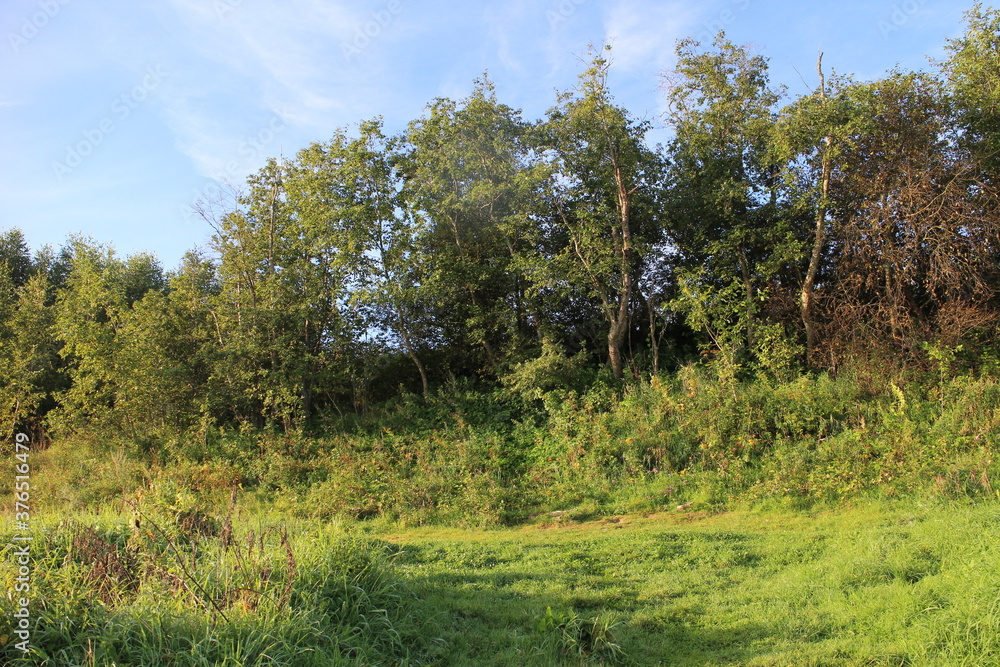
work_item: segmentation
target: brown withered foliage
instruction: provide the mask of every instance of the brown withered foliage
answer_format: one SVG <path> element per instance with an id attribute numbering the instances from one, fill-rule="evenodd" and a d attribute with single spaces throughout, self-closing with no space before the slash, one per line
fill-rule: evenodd
<path id="1" fill-rule="evenodd" d="M 975 159 L 950 137 L 946 114 L 930 82 L 916 77 L 895 77 L 879 83 L 879 88 L 860 101 L 878 107 L 871 126 L 856 135 L 844 153 L 851 170 L 838 174 L 835 240 L 833 252 L 834 279 L 826 292 L 826 330 L 827 344 L 847 355 L 878 347 L 910 359 L 918 358 L 921 340 L 954 347 L 972 333 L 993 325 L 997 318 L 994 288 L 1000 275 L 1000 196 Z"/>
<path id="2" fill-rule="evenodd" d="M 106 538 L 89 526 L 81 525 L 75 527 L 67 560 L 84 565 L 83 581 L 91 587 L 99 598 L 107 604 L 118 603 L 138 590 L 140 582 L 141 566 L 136 553 Z"/>

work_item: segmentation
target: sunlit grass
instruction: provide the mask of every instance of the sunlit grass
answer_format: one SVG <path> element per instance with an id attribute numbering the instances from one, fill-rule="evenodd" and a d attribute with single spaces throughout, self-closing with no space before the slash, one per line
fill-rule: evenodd
<path id="1" fill-rule="evenodd" d="M 1000 508 L 904 504 L 866 507 L 820 515 L 738 513 L 685 520 L 677 517 L 628 517 L 560 527 L 456 534 L 414 530 L 390 538 L 405 546 L 401 569 L 414 589 L 425 597 L 429 612 L 451 620 L 443 632 L 449 647 L 447 664 L 547 664 L 537 648 L 543 645 L 537 628 L 547 611 L 608 623 L 624 664 L 712 665 L 990 664 L 1000 658 L 1000 637 L 996 633 L 1000 600 L 1000 552 L 997 548 Z M 615 657 L 594 652 L 592 663 Z"/>
<path id="2" fill-rule="evenodd" d="M 131 513 L 110 509 L 98 515 L 39 519 L 33 609 L 38 619 L 29 665 L 362 665 L 543 665 L 566 664 L 701 665 L 983 665 L 1000 659 L 1000 505 L 910 501 L 859 504 L 831 511 L 660 512 L 586 519 L 586 513 L 546 514 L 519 528 L 476 530 L 447 527 L 406 527 L 367 522 L 335 524 L 292 518 L 258 508 L 234 510 L 233 541 L 227 549 L 220 532 L 198 536 L 168 524 L 169 515 L 148 505 L 137 530 Z M 10 637 L 11 600 L 3 599 L 0 635 L 7 636 L 3 659 L 17 658 Z M 134 568 L 135 580 L 110 567 L 99 573 L 95 564 L 116 559 Z M 9 556 L 2 564 L 6 584 L 14 574 Z M 110 560 L 102 545 L 118 549 Z"/>
<path id="3" fill-rule="evenodd" d="M 38 624 L 28 665 L 480 664 L 795 665 L 1000 665 L 1000 489 L 996 489 L 1000 385 L 990 378 L 960 378 L 927 391 L 915 386 L 863 396 L 849 377 L 806 377 L 781 385 L 722 386 L 708 370 L 689 367 L 671 381 L 643 380 L 617 397 L 606 388 L 546 403 L 546 417 L 512 424 L 485 400 L 443 393 L 447 417 L 424 428 L 404 409 L 394 428 L 318 437 L 212 431 L 161 442 L 154 449 L 78 434 L 32 454 L 33 595 Z M 0 661 L 17 658 L 11 636 L 12 595 L 0 600 Z M 0 574 L 10 590 L 14 569 L 9 546 L 0 561 Z"/>

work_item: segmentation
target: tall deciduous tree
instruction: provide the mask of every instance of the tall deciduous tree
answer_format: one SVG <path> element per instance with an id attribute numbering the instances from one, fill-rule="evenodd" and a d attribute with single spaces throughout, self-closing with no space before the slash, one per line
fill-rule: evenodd
<path id="1" fill-rule="evenodd" d="M 30 429 L 41 429 L 43 416 L 55 406 L 55 395 L 65 388 L 65 378 L 61 370 L 60 346 L 54 335 L 55 309 L 50 299 L 48 279 L 45 273 L 35 272 L 28 280 L 16 290 L 16 297 L 0 337 L 0 428 L 5 432 L 15 426 Z M 0 293 L 6 292 L 9 287 L 8 278 L 0 273 Z"/>
<path id="2" fill-rule="evenodd" d="M 468 98 L 460 103 L 441 98 L 430 106 L 425 117 L 412 123 L 405 137 L 410 148 L 400 162 L 405 178 L 403 196 L 408 209 L 423 219 L 418 261 L 423 265 L 421 289 L 435 304 L 435 317 L 455 359 L 472 350 L 482 352 L 467 363 L 475 369 L 496 373 L 510 355 L 532 333 L 534 314 L 526 296 L 527 283 L 517 260 L 522 254 L 530 212 L 542 180 L 526 137 L 530 128 L 517 111 L 497 102 L 492 82 L 481 80 Z"/>
<path id="3" fill-rule="evenodd" d="M 209 302 L 217 292 L 215 281 L 215 266 L 195 253 L 187 253 L 183 259 L 180 268 L 169 275 L 169 292 L 149 291 L 124 314 L 117 336 L 121 344 L 117 361 L 123 375 L 118 381 L 117 405 L 143 423 L 144 432 L 167 434 L 183 431 L 203 419 L 209 422 L 229 418 L 231 414 L 226 404 L 230 398 L 220 386 L 213 386 L 212 376 L 219 371 L 219 346 Z"/>
<path id="4" fill-rule="evenodd" d="M 561 95 L 558 105 L 550 111 L 544 128 L 552 162 L 552 232 L 562 238 L 562 246 L 553 248 L 551 259 L 536 268 L 540 282 L 551 289 L 580 289 L 597 302 L 606 327 L 606 347 L 609 366 L 616 378 L 622 378 L 624 369 L 624 346 L 631 328 L 637 291 L 649 252 L 662 235 L 663 223 L 655 207 L 662 183 L 662 165 L 658 155 L 644 144 L 648 123 L 635 120 L 626 110 L 614 104 L 608 84 L 610 62 L 599 53 L 582 75 L 577 91 Z"/>
<path id="5" fill-rule="evenodd" d="M 72 384 L 61 396 L 59 422 L 70 427 L 88 423 L 115 426 L 132 435 L 138 434 L 141 426 L 140 415 L 130 409 L 127 397 L 131 381 L 131 370 L 123 355 L 124 341 L 120 334 L 134 305 L 151 292 L 162 292 L 166 286 L 166 279 L 157 260 L 150 255 L 138 254 L 120 261 L 111 248 L 76 239 L 72 244 L 72 263 L 66 286 L 59 294 L 54 325 L 57 339 L 63 342 L 62 356 L 67 359 Z"/>
<path id="6" fill-rule="evenodd" d="M 427 315 L 427 302 L 420 292 L 424 281 L 419 260 L 420 218 L 405 207 L 402 195 L 402 177 L 397 167 L 400 156 L 396 150 L 397 141 L 383 135 L 381 118 L 361 123 L 358 137 L 345 144 L 335 176 L 341 182 L 345 197 L 340 204 L 346 216 L 351 219 L 362 250 L 358 256 L 356 297 L 365 309 L 368 326 L 391 337 L 390 345 L 401 348 L 412 362 L 420 375 L 422 391 L 426 397 L 430 392 L 428 372 L 421 354 L 433 344 L 434 328 Z"/>
<path id="7" fill-rule="evenodd" d="M 344 204 L 353 197 L 346 182 L 336 175 L 345 163 L 346 137 L 340 132 L 327 144 L 315 144 L 300 152 L 296 160 L 283 163 L 272 161 L 250 180 L 248 193 L 241 199 L 241 208 L 223 217 L 213 241 L 220 258 L 220 326 L 226 381 L 235 395 L 244 397 L 241 420 L 281 424 L 286 430 L 300 425 L 313 414 L 318 391 L 327 399 L 349 380 L 354 344 L 364 333 L 364 323 L 351 297 L 364 247 L 355 218 Z"/>
<path id="8" fill-rule="evenodd" d="M 799 98 L 782 110 L 773 129 L 771 140 L 771 155 L 773 164 L 782 168 L 782 186 L 777 198 L 783 217 L 791 223 L 792 232 L 802 241 L 802 252 L 790 262 L 798 282 L 799 317 L 805 333 L 807 359 L 817 349 L 820 337 L 817 319 L 817 286 L 830 268 L 830 244 L 834 210 L 830 192 L 841 178 L 844 166 L 839 158 L 846 140 L 852 130 L 854 117 L 853 106 L 844 91 L 851 81 L 834 75 L 829 82 L 823 71 L 821 53 L 817 61 L 818 87 L 813 93 Z"/>
<path id="9" fill-rule="evenodd" d="M 61 345 L 54 336 L 55 310 L 55 289 L 64 281 L 69 258 L 65 251 L 57 258 L 48 247 L 42 248 L 33 259 L 20 229 L 12 229 L 0 235 L 0 432 L 15 428 L 35 430 L 38 442 L 44 431 L 44 416 L 56 406 L 56 396 L 67 388 L 67 380 L 60 355 Z"/>
<path id="10" fill-rule="evenodd" d="M 664 79 L 670 103 L 669 121 L 676 133 L 670 148 L 670 216 L 679 222 L 670 229 L 687 284 L 676 304 L 691 313 L 698 313 L 697 322 L 712 335 L 723 352 L 734 356 L 740 347 L 753 346 L 760 297 L 779 267 L 795 252 L 794 235 L 775 210 L 776 168 L 768 158 L 768 141 L 780 93 L 770 86 L 766 58 L 730 43 L 720 31 L 711 50 L 703 50 L 701 44 L 691 39 L 679 41 L 677 69 Z M 743 298 L 738 299 L 732 283 L 738 284 Z"/>
<path id="11" fill-rule="evenodd" d="M 984 7 L 978 2 L 966 13 L 967 29 L 961 37 L 948 42 L 946 47 L 951 55 L 944 63 L 944 72 L 947 77 L 956 102 L 962 126 L 965 132 L 964 141 L 988 167 L 994 179 L 1000 178 L 1000 10 Z"/>
<path id="12" fill-rule="evenodd" d="M 0 272 L 5 273 L 13 288 L 21 287 L 28 281 L 33 272 L 33 268 L 30 251 L 22 231 L 16 227 L 0 234 Z"/>

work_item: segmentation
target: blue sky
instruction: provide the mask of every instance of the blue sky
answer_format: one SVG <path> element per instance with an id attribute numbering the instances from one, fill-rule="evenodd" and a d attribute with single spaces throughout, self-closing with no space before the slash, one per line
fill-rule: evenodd
<path id="1" fill-rule="evenodd" d="M 194 202 L 219 191 L 218 182 L 241 183 L 271 156 L 291 156 L 312 142 L 328 140 L 335 130 L 381 114 L 390 133 L 400 131 L 436 97 L 464 98 L 485 70 L 495 82 L 500 101 L 523 110 L 526 119 L 540 118 L 554 101 L 556 91 L 574 86 L 590 44 L 613 44 L 612 89 L 619 104 L 659 125 L 664 103 L 658 75 L 673 66 L 675 41 L 687 35 L 708 40 L 720 27 L 736 43 L 750 43 L 771 60 L 772 82 L 785 84 L 791 97 L 815 87 L 815 55 L 822 49 L 825 67 L 863 79 L 874 79 L 897 64 L 904 69 L 928 69 L 927 57 L 942 59 L 946 40 L 961 35 L 967 3 L 953 0 L 845 0 L 813 3 L 770 0 L 707 0 L 686 3 L 645 0 L 501 0 L 497 2 L 292 0 L 2 0 L 0 14 L 0 229 L 20 227 L 33 247 L 61 245 L 74 232 L 114 245 L 121 255 L 150 250 L 172 269 L 187 250 L 206 243 L 212 230 L 189 209 Z M 650 135 L 654 141 L 668 137 L 662 126 Z"/>

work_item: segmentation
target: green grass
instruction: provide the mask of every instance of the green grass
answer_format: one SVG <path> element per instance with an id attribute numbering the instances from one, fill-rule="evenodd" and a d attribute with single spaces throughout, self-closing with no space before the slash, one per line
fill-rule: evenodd
<path id="1" fill-rule="evenodd" d="M 424 599 L 427 617 L 437 618 L 447 647 L 445 664 L 555 664 L 557 655 L 568 664 L 583 661 L 644 665 L 1000 665 L 1000 510 L 997 506 L 899 505 L 867 507 L 818 515 L 737 513 L 702 517 L 667 515 L 617 517 L 583 524 L 544 525 L 500 532 L 411 530 L 389 538 L 403 547 L 399 568 L 414 591 Z M 546 619 L 546 615 L 611 628 L 603 643 L 582 648 Z"/>
<path id="2" fill-rule="evenodd" d="M 201 535 L 190 525 L 171 525 L 168 513 L 145 504 L 141 530 L 132 525 L 132 514 L 112 511 L 71 521 L 40 521 L 33 557 L 36 570 L 32 609 L 39 619 L 27 665 L 556 665 L 561 664 L 688 665 L 1000 665 L 1000 505 L 907 501 L 861 504 L 830 511 L 663 512 L 582 520 L 588 513 L 545 514 L 518 528 L 479 530 L 441 527 L 394 528 L 371 522 L 328 524 L 237 508 L 231 545 L 226 549 L 219 531 Z M 18 661 L 10 635 L 11 601 L 0 597 L 0 661 Z M 13 569 L 7 553 L 0 568 L 10 588 Z"/>
<path id="3" fill-rule="evenodd" d="M 454 389 L 381 415 L 365 430 L 315 436 L 207 429 L 148 443 L 109 441 L 81 431 L 32 454 L 34 650 L 26 663 L 38 665 L 500 665 L 615 664 L 656 665 L 1000 665 L 1000 491 L 993 482 L 1000 476 L 1000 382 L 990 376 L 877 387 L 848 377 L 806 376 L 784 383 L 723 383 L 707 368 L 688 366 L 670 378 L 654 378 L 615 390 L 599 383 L 584 393 L 548 393 L 518 422 L 501 396 Z M 21 657 L 12 646 L 13 595 L 0 596 L 0 665 Z M 12 590 L 15 564 L 9 546 L 0 555 L 0 579 Z M 10 527 L 0 531 L 0 546 L 11 539 Z"/>
<path id="4" fill-rule="evenodd" d="M 25 657 L 14 647 L 13 600 L 0 597 L 0 662 L 40 665 L 268 665 L 423 664 L 433 657 L 434 638 L 421 636 L 425 626 L 412 597 L 392 566 L 392 550 L 385 542 L 348 536 L 338 526 L 235 511 L 230 526 L 209 516 L 173 516 L 150 505 L 139 505 L 139 513 L 79 516 L 72 520 L 37 519 L 31 549 L 31 652 Z M 16 570 L 9 546 L 0 563 L 0 573 L 8 590 L 14 590 Z M 11 533 L 0 536 L 9 543 Z"/>

